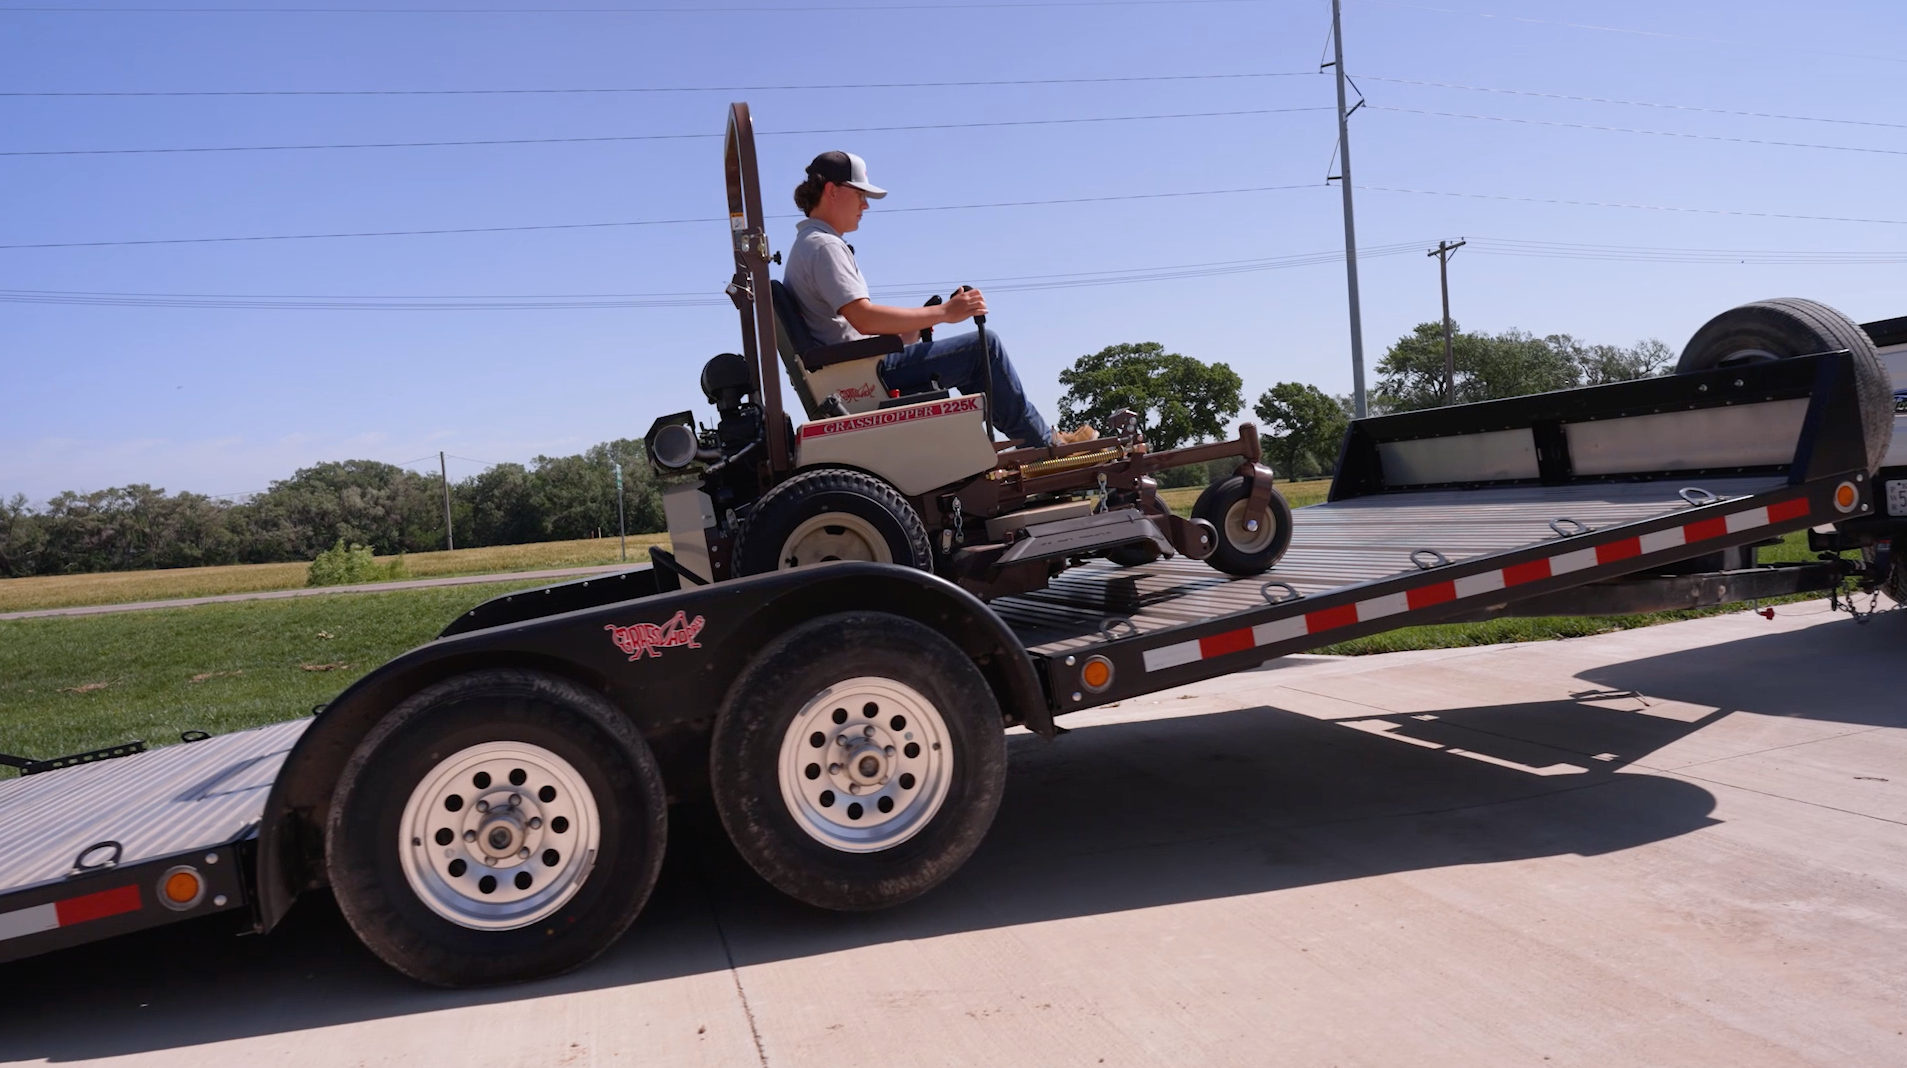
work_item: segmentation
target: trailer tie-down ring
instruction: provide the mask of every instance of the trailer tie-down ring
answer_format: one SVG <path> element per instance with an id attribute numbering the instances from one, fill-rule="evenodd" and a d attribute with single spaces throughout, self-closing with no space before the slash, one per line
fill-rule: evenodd
<path id="1" fill-rule="evenodd" d="M 1129 632 L 1129 636 L 1136 637 L 1140 634 L 1139 628 L 1129 619 L 1124 617 L 1108 617 L 1101 621 L 1098 628 L 1099 633 L 1105 641 L 1110 642 L 1117 640 L 1116 633 L 1117 629 L 1122 626 Z"/>
<path id="2" fill-rule="evenodd" d="M 1434 549 L 1426 548 L 1421 548 L 1410 552 L 1409 557 L 1410 561 L 1420 570 L 1428 571 L 1438 567 L 1448 566 L 1450 562 L 1442 553 Z"/>
<path id="3" fill-rule="evenodd" d="M 1679 496 L 1689 504 L 1698 507 L 1716 503 L 1722 500 L 1720 496 L 1704 488 L 1690 486 L 1679 490 Z"/>
<path id="4" fill-rule="evenodd" d="M 1288 583 L 1280 581 L 1268 581 L 1261 586 L 1261 595 L 1266 602 L 1273 605 L 1281 604 L 1302 598 L 1304 594 Z M 1272 592 L 1274 588 L 1284 591 L 1282 596 L 1273 597 Z"/>
<path id="5" fill-rule="evenodd" d="M 109 869 L 117 866 L 123 855 L 123 846 L 118 840 L 105 840 L 91 844 L 80 851 L 76 856 L 69 876 L 75 876 L 89 872 Z M 87 859 L 97 853 L 110 850 L 109 855 L 89 863 Z"/>
<path id="6" fill-rule="evenodd" d="M 1566 516 L 1551 520 L 1548 525 L 1558 536 L 1566 538 L 1583 535 L 1592 532 L 1593 528 L 1582 522 Z M 1575 529 L 1565 529 L 1566 525 Z"/>

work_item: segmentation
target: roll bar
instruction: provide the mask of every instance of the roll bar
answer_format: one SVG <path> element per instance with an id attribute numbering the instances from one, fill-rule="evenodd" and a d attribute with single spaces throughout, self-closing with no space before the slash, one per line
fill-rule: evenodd
<path id="1" fill-rule="evenodd" d="M 769 467 L 776 476 L 790 470 L 789 439 L 792 431 L 783 408 L 779 375 L 764 367 L 764 353 L 776 351 L 776 330 L 768 269 L 770 257 L 760 189 L 752 121 L 747 103 L 731 103 L 725 140 L 725 171 L 731 239 L 736 269 L 727 291 L 740 314 L 744 356 L 753 375 L 756 397 L 763 411 L 767 435 Z"/>

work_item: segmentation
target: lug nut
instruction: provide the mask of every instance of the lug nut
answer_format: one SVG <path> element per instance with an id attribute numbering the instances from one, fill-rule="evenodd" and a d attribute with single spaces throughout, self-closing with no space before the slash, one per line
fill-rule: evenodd
<path id="1" fill-rule="evenodd" d="M 530 855 L 530 850 L 526 847 L 519 850 L 517 855 L 519 859 L 527 859 Z"/>
<path id="2" fill-rule="evenodd" d="M 896 750 L 894 746 L 889 745 L 884 748 L 884 754 L 890 757 L 895 755 Z"/>
<path id="3" fill-rule="evenodd" d="M 528 822 L 528 827 L 533 830 L 540 829 L 543 822 L 540 816 L 538 817 L 532 817 Z"/>
<path id="4" fill-rule="evenodd" d="M 509 797 L 508 802 L 509 806 L 513 808 L 519 807 L 522 801 L 520 794 L 512 793 Z"/>
<path id="5" fill-rule="evenodd" d="M 861 788 L 859 784 L 854 783 L 850 783 L 847 788 L 850 793 L 857 795 L 860 793 Z"/>
<path id="6" fill-rule="evenodd" d="M 488 813 L 490 806 L 487 800 L 479 800 L 475 807 L 477 812 L 482 813 Z"/>
<path id="7" fill-rule="evenodd" d="M 837 763 L 831 763 L 828 767 L 828 771 L 830 775 L 837 775 L 842 771 L 842 766 Z"/>
<path id="8" fill-rule="evenodd" d="M 875 728 L 871 725 L 864 727 L 863 736 L 869 738 L 873 737 L 875 733 Z"/>
<path id="9" fill-rule="evenodd" d="M 474 842 L 477 836 L 475 830 L 465 830 L 463 837 L 465 842 Z"/>

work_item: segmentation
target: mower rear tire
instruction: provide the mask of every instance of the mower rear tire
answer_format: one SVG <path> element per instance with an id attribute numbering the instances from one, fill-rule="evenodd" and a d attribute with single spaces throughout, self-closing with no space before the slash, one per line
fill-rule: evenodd
<path id="1" fill-rule="evenodd" d="M 923 570 L 932 570 L 931 547 L 925 525 L 911 504 L 890 484 L 864 472 L 843 468 L 820 468 L 799 473 L 769 491 L 759 500 L 743 526 L 735 552 L 737 573 L 744 576 L 835 560 L 895 563 Z"/>
<path id="2" fill-rule="evenodd" d="M 1292 537 L 1292 514 L 1289 505 L 1274 488 L 1271 492 L 1264 526 L 1253 530 L 1246 515 L 1252 489 L 1243 476 L 1233 476 L 1210 484 L 1193 506 L 1193 516 L 1210 522 L 1216 534 L 1216 546 L 1206 562 L 1215 569 L 1230 574 L 1244 576 L 1261 574 L 1274 566 L 1288 548 Z"/>

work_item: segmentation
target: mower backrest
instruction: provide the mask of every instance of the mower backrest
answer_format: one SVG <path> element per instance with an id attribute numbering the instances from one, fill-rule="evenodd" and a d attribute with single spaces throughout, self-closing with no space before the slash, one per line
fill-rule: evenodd
<path id="1" fill-rule="evenodd" d="M 813 371 L 808 370 L 800 355 L 820 349 L 808 329 L 794 297 L 778 279 L 770 283 L 776 326 L 776 345 L 789 377 L 809 419 L 820 418 L 820 403 L 832 394 L 838 394 L 849 414 L 876 409 L 887 395 L 878 375 L 881 356 L 875 356 L 832 363 Z"/>

